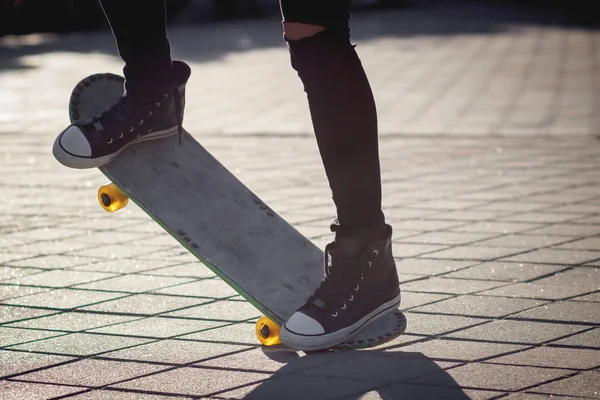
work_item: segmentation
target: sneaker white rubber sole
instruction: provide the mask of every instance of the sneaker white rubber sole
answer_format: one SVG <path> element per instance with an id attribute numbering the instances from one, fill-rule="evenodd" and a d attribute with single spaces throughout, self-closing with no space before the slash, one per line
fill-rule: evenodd
<path id="1" fill-rule="evenodd" d="M 98 168 L 104 166 L 114 159 L 127 148 L 133 145 L 146 141 L 161 139 L 176 134 L 178 131 L 178 127 L 176 126 L 168 129 L 154 132 L 143 136 L 130 142 L 124 146 L 118 151 L 105 156 L 93 158 L 81 157 L 75 156 L 64 150 L 60 143 L 61 135 L 58 136 L 55 141 L 53 147 L 53 154 L 56 160 L 67 167 L 78 169 Z"/>
<path id="2" fill-rule="evenodd" d="M 282 343 L 296 350 L 307 351 L 314 351 L 328 349 L 344 342 L 356 335 L 369 324 L 396 310 L 400 304 L 402 294 L 398 294 L 398 296 L 391 300 L 384 303 L 352 325 L 333 332 L 319 335 L 302 335 L 291 331 L 287 329 L 285 323 L 281 326 L 280 337 Z"/>

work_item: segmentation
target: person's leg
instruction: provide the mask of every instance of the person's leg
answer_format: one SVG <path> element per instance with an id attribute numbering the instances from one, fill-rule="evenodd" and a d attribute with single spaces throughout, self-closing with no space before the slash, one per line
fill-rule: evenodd
<path id="1" fill-rule="evenodd" d="M 381 208 L 381 188 L 376 107 L 370 85 L 359 58 L 350 40 L 348 21 L 349 0 L 331 0 L 326 10 L 319 0 L 282 0 L 281 5 L 284 18 L 284 35 L 289 47 L 292 66 L 297 72 L 304 85 L 318 145 L 337 210 L 337 221 L 332 226 L 339 241 L 357 239 L 362 243 L 385 237 L 385 220 Z M 347 244 L 356 249 L 361 244 L 357 242 Z"/>
<path id="2" fill-rule="evenodd" d="M 183 62 L 171 60 L 170 47 L 166 29 L 166 12 L 164 0 L 99 0 L 102 6 L 115 38 L 119 53 L 125 64 L 123 71 L 126 79 L 123 98 L 109 110 L 91 118 L 83 119 L 72 124 L 59 134 L 53 146 L 53 154 L 58 161 L 67 166 L 75 168 L 90 168 L 103 166 L 119 155 L 124 148 L 137 142 L 165 137 L 182 131 L 183 110 L 185 105 L 185 86 L 190 75 L 190 68 Z"/>
<path id="3" fill-rule="evenodd" d="M 317 141 L 337 210 L 337 220 L 332 226 L 336 240 L 326 247 L 325 277 L 320 287 L 284 324 L 281 331 L 281 338 L 284 343 L 300 350 L 316 350 L 332 347 L 350 338 L 370 322 L 396 309 L 400 301 L 400 291 L 391 243 L 392 228 L 386 224 L 381 207 L 381 185 L 378 146 L 377 116 L 374 98 L 366 75 L 358 56 L 350 40 L 348 20 L 349 0 L 329 0 L 326 7 L 321 0 L 280 0 L 284 21 L 284 36 L 289 46 L 292 66 L 297 71 L 306 92 Z"/>

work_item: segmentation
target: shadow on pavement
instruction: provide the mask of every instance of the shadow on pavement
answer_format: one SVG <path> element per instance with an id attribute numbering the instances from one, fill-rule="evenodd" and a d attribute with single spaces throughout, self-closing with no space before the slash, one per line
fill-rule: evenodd
<path id="1" fill-rule="evenodd" d="M 353 40 L 358 42 L 388 37 L 443 36 L 504 32 L 518 26 L 553 26 L 574 27 L 581 29 L 598 29 L 600 22 L 590 23 L 586 17 L 585 8 L 545 7 L 539 5 L 473 1 L 430 1 L 417 1 L 412 6 L 385 10 L 355 10 L 352 22 Z M 175 18 L 170 25 L 170 36 L 174 57 L 193 62 L 203 62 L 221 59 L 230 53 L 265 48 L 285 48 L 279 16 L 270 13 L 264 17 L 246 20 L 215 22 L 205 21 L 188 16 L 182 23 Z M 108 28 L 96 31 L 62 34 L 40 34 L 0 37 L 0 72 L 11 69 L 30 68 L 22 58 L 28 56 L 56 52 L 97 53 L 117 56 L 115 43 Z"/>
<path id="2" fill-rule="evenodd" d="M 383 350 L 368 350 L 341 352 L 310 353 L 303 357 L 298 356 L 296 352 L 266 349 L 262 350 L 271 358 L 286 364 L 265 381 L 244 396 L 244 399 L 312 399 L 326 398 L 350 400 L 356 400 L 370 392 L 376 393 L 384 400 L 393 400 L 427 398 L 461 400 L 469 398 L 449 374 L 444 371 L 441 366 L 421 353 L 415 352 L 387 352 Z"/>

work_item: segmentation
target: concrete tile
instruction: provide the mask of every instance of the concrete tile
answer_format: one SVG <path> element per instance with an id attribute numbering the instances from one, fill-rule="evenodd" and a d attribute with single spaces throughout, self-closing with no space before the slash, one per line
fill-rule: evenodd
<path id="1" fill-rule="evenodd" d="M 460 316 L 438 315 L 406 312 L 407 324 L 406 333 L 424 335 L 438 335 L 476 325 L 489 320 L 482 318 L 471 318 Z"/>
<path id="2" fill-rule="evenodd" d="M 56 311 L 31 308 L 16 306 L 0 306 L 0 324 L 13 323 L 18 321 L 22 321 L 47 315 L 55 314 Z"/>
<path id="3" fill-rule="evenodd" d="M 500 342 L 535 344 L 540 344 L 561 337 L 578 332 L 587 328 L 577 325 L 548 323 L 524 321 L 504 320 L 497 320 L 489 323 L 462 330 L 448 335 L 450 337 Z"/>
<path id="4" fill-rule="evenodd" d="M 62 269 L 75 267 L 89 264 L 94 262 L 96 259 L 88 257 L 81 257 L 62 254 L 57 255 L 49 254 L 45 254 L 39 256 L 10 262 L 10 266 L 21 267 L 51 269 Z M 102 272 L 111 272 L 109 271 L 99 271 Z"/>
<path id="5" fill-rule="evenodd" d="M 483 240 L 476 243 L 476 245 L 496 247 L 513 247 L 530 249 L 551 246 L 555 244 L 564 242 L 569 239 L 563 237 L 551 236 L 544 236 L 521 234 L 511 234 L 489 239 Z"/>
<path id="6" fill-rule="evenodd" d="M 182 340 L 167 340 L 169 339 L 137 346 L 104 354 L 103 357 L 119 360 L 144 361 L 156 362 L 172 364 L 185 364 L 193 362 L 198 362 L 202 360 L 217 357 L 219 359 L 226 354 L 250 348 L 246 346 L 201 342 Z"/>
<path id="7" fill-rule="evenodd" d="M 65 331 L 79 331 L 133 320 L 137 317 L 130 317 L 111 315 L 80 313 L 69 312 L 69 313 L 60 313 L 33 319 L 11 323 L 10 327 L 16 327 Z"/>
<path id="8" fill-rule="evenodd" d="M 71 268 L 73 270 L 88 271 L 92 271 L 117 274 L 130 274 L 153 271 L 158 268 L 162 268 L 174 264 L 174 262 L 163 260 L 148 260 L 136 258 L 134 259 L 121 258 L 108 260 L 99 260 L 96 258 L 89 258 L 95 261 L 93 263 L 89 263 Z"/>
<path id="9" fill-rule="evenodd" d="M 155 291 L 156 293 L 203 297 L 218 298 L 223 298 L 237 295 L 238 293 L 222 280 L 214 278 L 216 279 L 205 279 L 157 290 Z"/>
<path id="10" fill-rule="evenodd" d="M 559 300 L 587 293 L 595 289 L 587 287 L 545 284 L 534 282 L 532 283 L 519 283 L 482 292 L 483 295 L 490 296 L 516 297 L 536 299 L 547 300 Z"/>
<path id="11" fill-rule="evenodd" d="M 434 302 L 436 302 L 447 298 L 451 296 L 449 295 L 435 294 L 427 293 L 409 292 L 405 291 L 402 293 L 401 308 L 405 310 L 417 307 Z"/>
<path id="12" fill-rule="evenodd" d="M 544 302 L 536 300 L 523 299 L 503 297 L 479 296 L 470 296 L 466 295 L 464 296 L 454 297 L 450 299 L 416 308 L 411 311 L 438 314 L 460 315 L 476 317 L 501 317 L 544 304 Z"/>
<path id="13" fill-rule="evenodd" d="M 27 306 L 33 306 L 63 309 L 69 309 L 96 303 L 123 296 L 122 294 L 118 294 L 106 292 L 68 289 L 56 289 L 49 291 L 30 295 L 4 301 L 5 304 L 9 304 Z"/>
<path id="14" fill-rule="evenodd" d="M 0 347 L 9 346 L 18 344 L 61 335 L 63 334 L 59 332 L 37 330 L 27 329 L 22 329 L 7 327 L 0 327 Z"/>
<path id="15" fill-rule="evenodd" d="M 4 350 L 0 350 L 0 356 L 2 360 L 0 364 L 0 377 L 6 377 L 32 370 L 51 366 L 75 359 L 72 357 L 40 354 L 25 352 Z"/>
<path id="16" fill-rule="evenodd" d="M 488 247 L 471 245 L 469 246 L 465 246 L 455 247 L 450 249 L 433 252 L 428 254 L 429 257 L 445 259 L 470 260 L 486 261 L 487 260 L 494 260 L 502 258 L 505 259 L 510 259 L 509 256 L 522 252 L 522 249 L 514 248 Z"/>
<path id="17" fill-rule="evenodd" d="M 81 391 L 82 388 L 56 385 L 41 384 L 26 382 L 4 381 L 0 381 L 0 400 L 26 399 L 31 400 L 43 400 L 75 393 Z"/>
<path id="18" fill-rule="evenodd" d="M 178 318 L 164 318 L 155 317 L 147 318 L 137 319 L 109 326 L 93 329 L 93 332 L 121 335 L 140 336 L 146 337 L 161 338 L 171 337 L 212 328 L 220 325 L 220 322 Z"/>
<path id="19" fill-rule="evenodd" d="M 51 290 L 48 288 L 44 288 L 24 286 L 12 285 L 0 285 L 0 301 L 4 302 L 8 299 L 24 296 L 35 293 L 38 293 Z"/>
<path id="20" fill-rule="evenodd" d="M 527 232 L 528 234 L 539 235 L 546 235 L 559 236 L 572 237 L 591 236 L 600 234 L 600 226 L 596 225 L 588 224 L 558 224 L 554 225 L 542 227 L 534 229 Z"/>
<path id="21" fill-rule="evenodd" d="M 49 287 L 62 287 L 100 280 L 108 278 L 115 275 L 105 273 L 61 270 L 54 270 L 4 281 L 4 283 L 9 283 L 23 285 Z"/>
<path id="22" fill-rule="evenodd" d="M 458 362 L 463 362 L 467 361 L 471 362 L 513 352 L 526 348 L 526 346 L 513 344 L 496 343 L 462 340 L 456 340 L 437 339 L 428 341 L 410 344 L 399 349 L 405 352 L 409 352 L 420 353 L 429 358 L 436 360 L 440 360 Z"/>
<path id="23" fill-rule="evenodd" d="M 180 336 L 179 338 L 184 339 L 204 341 L 210 342 L 227 343 L 242 345 L 256 345 L 258 344 L 255 332 L 255 324 L 242 322 L 220 326 L 199 332 Z"/>
<path id="24" fill-rule="evenodd" d="M 572 346 L 591 347 L 600 348 L 600 329 L 593 329 L 582 333 L 580 333 L 554 342 L 551 344 Z"/>
<path id="25" fill-rule="evenodd" d="M 161 277 L 157 276 L 127 275 L 116 277 L 92 283 L 78 285 L 78 288 L 83 288 L 93 290 L 98 290 L 117 291 L 131 293 L 137 293 L 149 291 L 188 282 L 194 279 L 187 278 Z"/>
<path id="26" fill-rule="evenodd" d="M 45 271 L 41 269 L 27 268 L 22 268 L 12 267 L 0 266 L 0 281 L 17 279 L 25 276 L 43 272 Z"/>
<path id="27" fill-rule="evenodd" d="M 600 251 L 600 237 L 591 237 L 582 239 L 567 243 L 554 246 L 556 248 L 562 249 L 579 250 L 587 250 Z"/>
<path id="28" fill-rule="evenodd" d="M 578 265 L 595 260 L 599 258 L 600 252 L 596 252 L 573 250 L 541 249 L 526 253 L 505 257 L 501 259 L 503 260 L 517 262 L 569 265 Z"/>
<path id="29" fill-rule="evenodd" d="M 467 400 L 465 399 L 480 400 L 489 399 L 499 396 L 498 392 L 475 390 L 466 389 L 466 390 L 456 387 L 440 387 L 410 384 L 399 384 L 377 389 L 366 393 L 360 396 L 350 396 L 340 400 L 377 400 L 399 398 L 417 398 L 447 400 Z"/>
<path id="30" fill-rule="evenodd" d="M 526 392 L 516 392 L 518 393 L 511 394 L 503 398 L 505 399 L 510 400 L 540 400 L 547 399 L 551 396 Z M 579 397 L 561 396 L 560 397 L 561 400 L 573 400 L 580 399 Z"/>
<path id="31" fill-rule="evenodd" d="M 71 356 L 85 356 L 97 354 L 146 343 L 148 340 L 144 339 L 94 334 L 78 333 L 70 334 L 24 344 L 13 346 L 9 349 L 23 350 L 35 352 L 50 353 Z"/>
<path id="32" fill-rule="evenodd" d="M 600 366 L 600 350 L 596 350 L 567 348 L 561 348 L 544 346 L 536 348 L 525 350 L 521 352 L 496 358 L 487 362 L 491 363 L 546 367 L 556 367 L 574 369 L 590 369 Z"/>
<path id="33" fill-rule="evenodd" d="M 108 389 L 106 390 L 92 390 L 72 397 L 77 400 L 135 400 L 140 399 L 140 394 L 135 392 L 128 392 Z M 144 394 L 143 397 L 144 400 L 168 400 L 189 399 L 189 397 L 167 396 Z"/>
<path id="34" fill-rule="evenodd" d="M 262 373 L 237 371 L 235 374 L 230 371 L 194 367 L 192 368 L 188 367 L 169 371 L 140 378 L 117 384 L 111 387 L 118 388 L 131 389 L 158 394 L 165 393 L 177 395 L 208 396 L 209 394 L 223 391 L 243 385 L 260 381 L 267 379 L 270 376 Z"/>
<path id="35" fill-rule="evenodd" d="M 449 230 L 459 232 L 487 233 L 504 234 L 513 234 L 521 232 L 529 231 L 535 228 L 539 228 L 540 224 L 527 223 L 505 222 L 495 222 L 478 222 L 458 227 L 447 229 Z"/>
<path id="36" fill-rule="evenodd" d="M 154 269 L 150 272 L 147 273 L 153 275 L 165 276 L 178 277 L 202 279 L 210 279 L 215 277 L 215 274 L 207 267 L 203 264 L 199 262 L 195 262 L 191 263 L 187 263 L 173 266 L 162 267 L 158 269 Z"/>
<path id="37" fill-rule="evenodd" d="M 396 261 L 396 267 L 400 273 L 418 274 L 427 275 L 437 275 L 461 269 L 477 263 L 476 261 L 467 261 L 447 260 L 433 259 L 424 257 L 422 258 L 409 258 L 401 259 Z"/>
<path id="38" fill-rule="evenodd" d="M 514 315 L 511 317 L 518 319 L 522 318 L 529 319 L 535 319 L 563 321 L 584 322 L 598 323 L 600 320 L 597 305 L 593 303 L 564 301 L 545 305 L 540 307 L 522 312 Z"/>
<path id="39" fill-rule="evenodd" d="M 460 294 L 466 294 L 479 292 L 485 290 L 507 285 L 507 282 L 493 281 L 483 281 L 477 280 L 457 279 L 432 277 L 432 278 L 405 283 L 401 286 L 403 290 L 420 292 L 435 293 Z"/>
<path id="40" fill-rule="evenodd" d="M 97 387 L 109 385 L 113 383 L 160 371 L 166 367 L 155 365 L 131 362 L 123 362 L 89 359 L 84 359 L 75 362 L 22 375 L 18 378 L 34 382 L 59 384 L 68 385 L 77 385 L 91 387 Z"/>
<path id="41" fill-rule="evenodd" d="M 138 294 L 112 300 L 80 308 L 83 310 L 87 310 L 114 313 L 120 313 L 150 315 L 159 314 L 177 309 L 189 307 L 201 304 L 207 300 L 202 300 L 197 298 L 193 298 L 158 295 Z"/>
<path id="42" fill-rule="evenodd" d="M 210 319 L 216 321 L 224 320 L 225 321 L 241 321 L 255 318 L 259 318 L 262 314 L 254 307 L 250 303 L 243 301 L 224 300 L 210 303 L 165 314 L 165 316 L 181 317 Z"/>
<path id="43" fill-rule="evenodd" d="M 470 279 L 491 280 L 509 281 L 513 282 L 526 281 L 550 274 L 564 268 L 565 267 L 540 264 L 512 263 L 506 262 L 487 262 L 445 275 L 445 277 L 452 278 Z"/>
<path id="44" fill-rule="evenodd" d="M 583 372 L 571 377 L 546 384 L 532 389 L 531 392 L 559 395 L 564 395 L 578 397 L 584 396 L 585 397 L 596 398 L 600 392 L 600 372 L 596 371 L 590 371 L 588 372 Z"/>
<path id="45" fill-rule="evenodd" d="M 467 365 L 451 369 L 443 373 L 439 373 L 425 377 L 412 380 L 410 382 L 419 383 L 438 384 L 443 385 L 446 379 L 444 375 L 446 372 L 459 385 L 475 389 L 516 391 L 533 385 L 553 380 L 566 375 L 571 371 L 567 370 L 529 367 L 478 363 L 472 363 Z"/>

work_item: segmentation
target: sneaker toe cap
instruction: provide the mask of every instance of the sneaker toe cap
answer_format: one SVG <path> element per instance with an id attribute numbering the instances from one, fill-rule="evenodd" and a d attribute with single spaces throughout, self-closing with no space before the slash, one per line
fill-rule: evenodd
<path id="1" fill-rule="evenodd" d="M 59 139 L 60 147 L 65 151 L 72 155 L 84 157 L 91 157 L 91 148 L 90 144 L 81 129 L 77 126 L 71 125 L 62 133 Z"/>
<path id="2" fill-rule="evenodd" d="M 324 333 L 324 329 L 322 325 L 317 321 L 311 317 L 299 311 L 295 313 L 286 321 L 285 326 L 286 329 L 294 333 L 304 335 L 318 335 Z"/>

